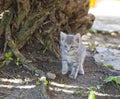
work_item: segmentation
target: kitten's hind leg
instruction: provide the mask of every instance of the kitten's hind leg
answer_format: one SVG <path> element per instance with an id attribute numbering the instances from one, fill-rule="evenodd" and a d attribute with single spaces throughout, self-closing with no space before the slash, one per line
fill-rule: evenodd
<path id="1" fill-rule="evenodd" d="M 62 73 L 63 75 L 67 74 L 69 67 L 68 69 L 68 65 L 67 61 L 62 61 Z"/>
<path id="2" fill-rule="evenodd" d="M 72 66 L 72 70 L 70 75 L 69 76 L 70 78 L 75 79 L 77 78 L 78 72 L 79 70 L 78 65 L 74 64 L 76 65 Z"/>

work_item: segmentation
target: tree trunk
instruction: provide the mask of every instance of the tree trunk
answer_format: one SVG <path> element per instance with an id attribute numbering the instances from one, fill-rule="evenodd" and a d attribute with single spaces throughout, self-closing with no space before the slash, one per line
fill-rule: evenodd
<path id="1" fill-rule="evenodd" d="M 4 38 L 2 40 L 4 44 L 0 46 L 1 49 L 4 49 L 4 53 L 6 50 L 8 46 L 15 56 L 19 58 L 23 65 L 25 67 L 31 71 L 37 72 L 41 76 L 45 74 L 41 71 L 36 71 L 36 67 L 33 67 L 29 61 L 27 61 L 26 57 L 22 55 L 20 51 L 19 50 L 25 46 L 25 45 L 33 36 L 34 35 L 43 47 L 48 46 L 49 50 L 53 52 L 58 58 L 60 57 L 59 50 L 59 35 L 60 31 L 63 31 L 67 33 L 77 33 L 79 32 L 82 36 L 86 31 L 86 30 L 90 28 L 94 20 L 94 16 L 90 14 L 88 14 L 89 4 L 89 0 L 0 0 L 0 11 L 1 15 L 0 24 L 0 39 Z"/>

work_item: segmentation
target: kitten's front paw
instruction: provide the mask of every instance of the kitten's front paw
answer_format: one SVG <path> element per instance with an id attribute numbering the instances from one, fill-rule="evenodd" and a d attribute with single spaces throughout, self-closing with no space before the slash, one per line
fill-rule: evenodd
<path id="1" fill-rule="evenodd" d="M 68 67 L 67 62 L 65 65 L 65 62 L 63 66 L 62 64 L 62 73 L 63 75 L 67 74 L 69 68 Z"/>
<path id="2" fill-rule="evenodd" d="M 79 74 L 84 75 L 84 70 L 79 70 Z"/>
<path id="3" fill-rule="evenodd" d="M 64 75 L 67 74 L 68 71 L 66 70 L 62 70 L 62 74 Z"/>
<path id="4" fill-rule="evenodd" d="M 77 77 L 77 75 L 73 74 L 75 75 L 71 74 L 68 76 L 73 79 L 76 79 Z"/>

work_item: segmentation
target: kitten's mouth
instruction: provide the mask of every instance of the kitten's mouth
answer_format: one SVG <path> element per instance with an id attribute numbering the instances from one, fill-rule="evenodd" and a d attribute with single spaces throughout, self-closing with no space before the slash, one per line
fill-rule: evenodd
<path id="1" fill-rule="evenodd" d="M 73 56 L 75 54 L 73 53 L 67 52 L 65 53 L 69 56 Z"/>
<path id="2" fill-rule="evenodd" d="M 71 53 L 67 51 L 65 53 L 68 55 Z"/>

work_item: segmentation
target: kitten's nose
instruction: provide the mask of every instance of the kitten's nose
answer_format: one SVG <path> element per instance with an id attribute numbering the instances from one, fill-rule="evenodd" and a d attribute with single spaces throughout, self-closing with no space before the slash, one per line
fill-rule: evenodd
<path id="1" fill-rule="evenodd" d="M 69 50 L 68 48 L 67 52 L 71 51 Z"/>

